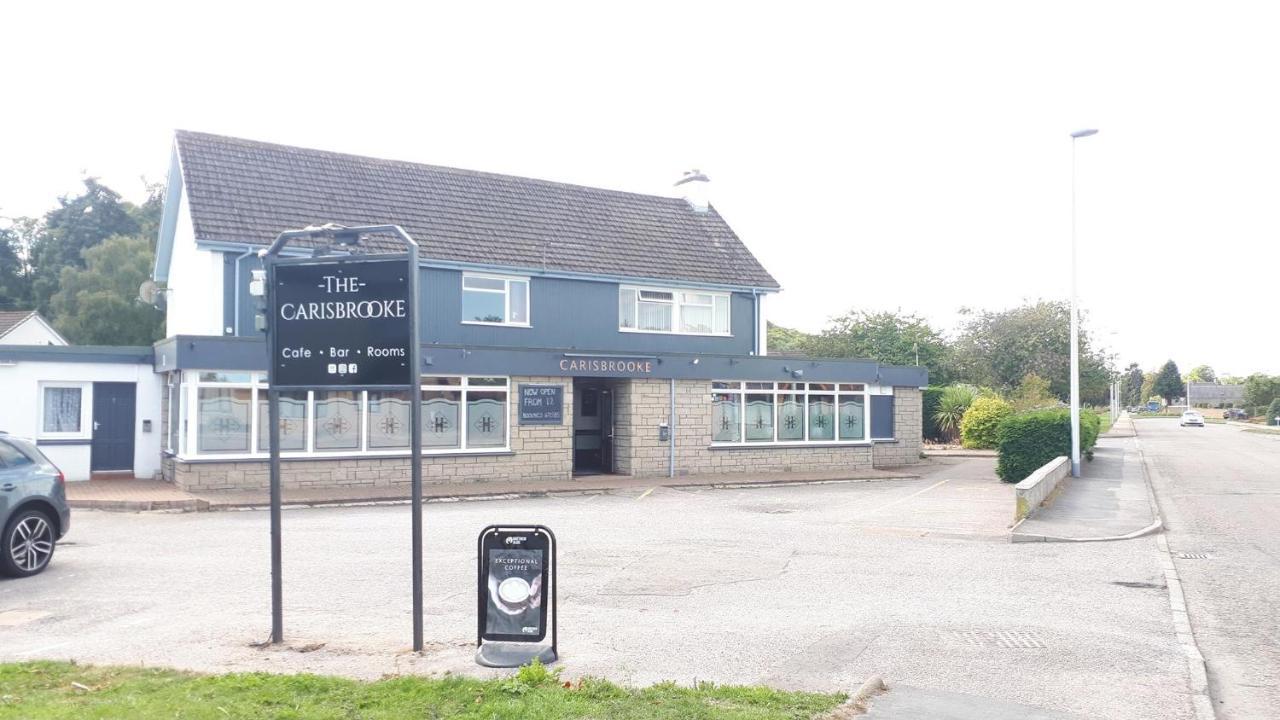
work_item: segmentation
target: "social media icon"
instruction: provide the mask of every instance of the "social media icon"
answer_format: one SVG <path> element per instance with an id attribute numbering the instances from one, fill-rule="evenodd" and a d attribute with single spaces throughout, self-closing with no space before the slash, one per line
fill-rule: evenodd
<path id="1" fill-rule="evenodd" d="M 332 363 L 327 365 L 327 372 L 330 374 L 337 374 L 337 365 Z"/>

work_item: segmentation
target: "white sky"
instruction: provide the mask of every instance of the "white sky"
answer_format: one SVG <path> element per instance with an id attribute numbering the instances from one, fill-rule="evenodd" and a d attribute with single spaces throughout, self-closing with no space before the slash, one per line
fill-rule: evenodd
<path id="1" fill-rule="evenodd" d="M 1280 7 L 1269 3 L 1089 2 L 775 4 L 755 10 L 747 3 L 517 3 L 358 3 L 130 3 L 0 3 L 0 79 L 6 98 L 0 117 L 0 215 L 39 214 L 91 173 L 134 200 L 142 197 L 141 177 L 163 181 L 173 128 L 662 194 L 690 166 L 712 176 L 712 201 L 785 288 L 769 302 L 772 320 L 813 332 L 845 309 L 903 309 L 951 330 L 960 307 L 1000 309 L 1030 298 L 1064 298 L 1069 294 L 1070 130 L 1098 126 L 1100 135 L 1080 141 L 1080 295 L 1098 339 L 1149 369 L 1172 356 L 1183 370 L 1208 362 L 1221 374 L 1280 373 L 1280 219 Z M 342 109 L 348 101 L 381 101 L 380 109 Z"/>

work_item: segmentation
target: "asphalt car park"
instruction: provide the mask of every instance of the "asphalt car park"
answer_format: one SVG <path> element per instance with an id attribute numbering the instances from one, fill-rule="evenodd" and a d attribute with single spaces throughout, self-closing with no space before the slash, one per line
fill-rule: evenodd
<path id="1" fill-rule="evenodd" d="M 566 675 L 599 675 L 626 683 L 680 682 L 759 683 L 803 689 L 848 690 L 875 673 L 909 685 L 970 693 L 1096 717 L 1189 717 L 1184 664 L 1169 617 L 1169 602 L 1153 538 L 1095 545 L 1009 544 L 1010 488 L 994 479 L 989 457 L 935 462 L 920 479 L 746 489 L 654 490 L 479 502 L 433 503 L 426 507 L 426 653 L 410 653 L 409 511 L 402 505 L 287 510 L 284 514 L 285 645 L 259 647 L 271 628 L 267 512 L 254 511 L 190 514 L 82 512 L 50 570 L 38 577 L 0 582 L 0 661 L 69 657 L 84 662 L 161 665 L 204 670 L 308 671 L 371 678 L 391 673 L 493 673 L 473 663 L 476 614 L 475 538 L 491 522 L 547 524 L 560 538 L 560 645 Z"/>

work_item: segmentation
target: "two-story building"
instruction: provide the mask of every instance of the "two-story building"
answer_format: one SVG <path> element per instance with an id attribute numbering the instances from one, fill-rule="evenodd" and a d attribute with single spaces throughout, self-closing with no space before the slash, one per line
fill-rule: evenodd
<path id="1" fill-rule="evenodd" d="M 401 225 L 421 246 L 422 430 L 424 477 L 428 482 L 563 479 L 588 472 L 659 476 L 701 473 L 832 471 L 914 463 L 920 453 L 922 368 L 881 365 L 875 361 L 769 357 L 767 350 L 765 301 L 779 286 L 710 204 L 696 199 L 630 193 L 524 178 L 335 153 L 180 131 L 174 145 L 154 275 L 167 312 L 167 338 L 154 347 L 154 369 L 162 381 L 162 475 L 185 489 L 266 487 L 267 477 L 266 344 L 255 320 L 262 307 L 248 289 L 262 249 L 282 231 L 327 223 Z M 282 396 L 279 428 L 285 486 L 407 484 L 409 396 L 405 392 L 311 390 Z M 549 386 L 563 399 L 560 422 L 521 421 L 521 391 Z M 685 186 L 703 188 L 706 179 L 694 176 Z"/>

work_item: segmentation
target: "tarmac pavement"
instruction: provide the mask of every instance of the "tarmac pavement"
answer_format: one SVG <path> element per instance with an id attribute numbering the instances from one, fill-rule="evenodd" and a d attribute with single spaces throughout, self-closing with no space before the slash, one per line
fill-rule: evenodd
<path id="1" fill-rule="evenodd" d="M 877 673 L 893 688 L 962 694 L 998 710 L 1022 704 L 1052 719 L 1064 713 L 1093 718 L 1191 718 L 1187 671 L 1174 630 L 1159 556 L 1153 538 L 1099 544 L 1008 544 L 1012 488 L 995 479 L 989 458 L 949 458 L 922 467 L 920 479 L 742 489 L 631 488 L 604 493 L 427 505 L 425 516 L 427 653 L 410 653 L 409 512 L 403 505 L 293 509 L 284 513 L 285 646 L 259 649 L 250 645 L 269 636 L 268 513 L 256 510 L 215 513 L 113 513 L 81 511 L 48 572 L 32 579 L 0 581 L 0 661 L 55 657 L 95 663 L 141 663 L 204 670 L 306 671 L 372 678 L 391 673 L 498 674 L 475 666 L 475 535 L 490 522 L 540 522 L 554 528 L 561 542 L 560 640 L 566 676 L 599 675 L 624 683 L 680 682 L 761 683 L 787 688 L 849 691 Z"/>

